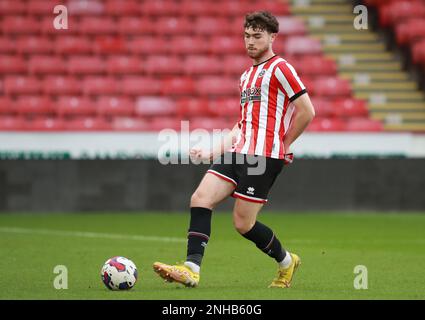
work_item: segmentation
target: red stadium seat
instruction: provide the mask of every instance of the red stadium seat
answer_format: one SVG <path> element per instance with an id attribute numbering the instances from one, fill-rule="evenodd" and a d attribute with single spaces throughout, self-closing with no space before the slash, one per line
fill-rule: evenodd
<path id="1" fill-rule="evenodd" d="M 193 22 L 186 18 L 176 17 L 163 17 L 157 19 L 156 27 L 153 31 L 158 35 L 183 35 L 192 32 L 194 28 Z"/>
<path id="2" fill-rule="evenodd" d="M 195 20 L 193 28 L 197 34 L 203 35 L 207 35 L 224 34 L 228 32 L 231 26 L 227 19 L 209 16 L 200 16 Z"/>
<path id="3" fill-rule="evenodd" d="M 17 73 L 21 73 L 25 72 L 27 68 L 26 63 L 26 62 L 21 56 L 7 55 L 0 55 L 0 73 L 4 74 Z"/>
<path id="4" fill-rule="evenodd" d="M 18 94 L 16 95 L 25 94 L 36 94 L 40 93 L 41 89 L 41 82 L 36 78 L 24 76 L 9 76 L 5 78 L 4 85 L 4 89 L 7 94 Z"/>
<path id="5" fill-rule="evenodd" d="M 246 50 L 245 49 L 243 38 L 239 37 L 230 36 L 224 35 L 226 36 L 219 35 L 221 36 L 215 36 L 211 38 L 209 51 L 214 54 L 244 54 Z"/>
<path id="6" fill-rule="evenodd" d="M 51 16 L 56 5 L 62 4 L 56 0 L 32 0 L 28 2 L 26 6 L 27 8 L 27 13 L 30 15 L 40 15 Z"/>
<path id="7" fill-rule="evenodd" d="M 136 37 L 129 40 L 127 44 L 128 51 L 134 54 L 150 55 L 153 54 L 167 54 L 171 50 L 172 46 L 167 40 L 161 37 L 145 36 L 141 37 Z"/>
<path id="8" fill-rule="evenodd" d="M 78 96 L 70 97 L 65 96 L 61 96 L 57 102 L 58 110 L 58 114 L 61 116 L 88 116 L 96 114 L 96 107 L 94 103 L 90 100 L 86 98 L 82 98 Z"/>
<path id="9" fill-rule="evenodd" d="M 234 37 L 238 37 L 240 42 L 244 43 L 244 37 L 243 39 L 244 29 L 244 24 L 245 20 L 244 16 L 238 16 L 231 19 L 231 20 L 228 32 L 225 34 L 233 35 Z"/>
<path id="10" fill-rule="evenodd" d="M 165 129 L 169 129 L 177 131 L 181 131 L 181 120 L 174 117 L 155 117 L 149 120 L 149 130 L 152 131 L 159 131 Z"/>
<path id="11" fill-rule="evenodd" d="M 279 35 L 288 36 L 294 36 L 296 35 L 301 36 L 306 34 L 307 32 L 307 28 L 304 22 L 301 18 L 292 16 L 278 16 L 277 19 L 279 23 Z"/>
<path id="12" fill-rule="evenodd" d="M 147 95 L 155 95 L 160 93 L 161 87 L 161 81 L 153 77 L 131 76 L 127 76 L 122 79 L 121 84 L 121 90 L 123 94 L 128 95 L 134 95 L 138 96 Z"/>
<path id="13" fill-rule="evenodd" d="M 252 60 L 250 59 L 245 55 L 226 55 L 223 62 L 224 72 L 225 73 L 231 75 L 236 75 L 239 79 L 243 72 L 252 66 Z"/>
<path id="14" fill-rule="evenodd" d="M 69 120 L 68 120 L 64 122 L 66 131 L 67 130 L 74 131 L 108 131 L 112 129 L 112 127 L 111 123 L 107 121 L 103 118 L 89 117 L 85 117 L 81 118 L 77 118 Z"/>
<path id="15" fill-rule="evenodd" d="M 107 69 L 108 73 L 113 74 L 139 74 L 142 72 L 143 62 L 137 57 L 124 55 L 122 56 L 110 56 L 107 61 Z"/>
<path id="16" fill-rule="evenodd" d="M 26 3 L 22 2 L 23 1 L 9 0 L 3 0 L 1 1 L 0 2 L 0 16 L 4 16 L 18 14 L 24 14 L 26 11 Z"/>
<path id="17" fill-rule="evenodd" d="M 147 16 L 161 16 L 159 17 L 170 15 L 174 16 L 178 15 L 180 4 L 175 1 L 169 0 L 156 0 L 154 1 L 144 1 L 141 8 L 141 13 Z"/>
<path id="18" fill-rule="evenodd" d="M 87 15 L 91 16 L 96 15 L 100 15 L 104 13 L 105 11 L 105 6 L 103 2 L 99 0 L 92 0 L 88 1 L 84 0 L 69 0 L 67 5 L 68 11 L 68 16 L 78 15 Z"/>
<path id="19" fill-rule="evenodd" d="M 130 16 L 123 16 L 118 19 L 118 31 L 122 34 L 135 35 L 139 35 L 152 34 L 155 28 L 155 24 L 148 17 Z"/>
<path id="20" fill-rule="evenodd" d="M 61 36 L 56 38 L 55 47 L 55 52 L 59 54 L 87 54 L 93 52 L 93 48 L 92 41 L 88 37 L 80 36 Z"/>
<path id="21" fill-rule="evenodd" d="M 316 116 L 318 118 L 328 118 L 333 117 L 335 116 L 335 112 L 333 104 L 334 104 L 332 100 L 330 99 L 323 98 L 317 97 L 311 97 L 311 100 L 315 110 Z"/>
<path id="22" fill-rule="evenodd" d="M 208 96 L 239 96 L 238 81 L 232 78 L 219 76 L 211 76 L 209 77 L 204 77 L 200 78 L 196 85 L 196 90 L 199 95 Z"/>
<path id="23" fill-rule="evenodd" d="M 216 74 L 223 73 L 224 70 L 222 62 L 219 58 L 214 56 L 198 55 L 190 55 L 185 58 L 183 65 L 184 71 L 186 74 L 193 75 L 212 74 Z"/>
<path id="24" fill-rule="evenodd" d="M 236 95 L 234 98 L 225 98 L 213 99 L 209 100 L 208 107 L 209 112 L 214 116 L 225 118 L 229 118 L 234 119 L 239 117 L 241 113 L 241 109 L 240 100 Z"/>
<path id="25" fill-rule="evenodd" d="M 390 16 L 392 22 L 396 22 L 416 17 L 424 19 L 425 15 L 425 3 L 418 1 L 397 1 L 399 2 L 394 2 L 390 4 Z"/>
<path id="26" fill-rule="evenodd" d="M 395 30 L 397 44 L 401 46 L 404 45 L 406 45 L 409 41 L 409 22 L 411 21 L 405 21 L 407 22 L 403 22 L 396 25 Z"/>
<path id="27" fill-rule="evenodd" d="M 149 131 L 150 127 L 150 125 L 149 121 L 143 119 L 130 117 L 115 117 L 112 121 L 112 129 L 118 131 Z"/>
<path id="28" fill-rule="evenodd" d="M 169 98 L 161 97 L 157 97 L 153 96 L 149 97 L 141 97 L 137 99 L 135 113 L 136 111 L 136 115 L 144 117 L 155 116 L 165 116 L 169 115 L 169 116 L 173 115 L 177 113 L 177 106 L 174 100 Z"/>
<path id="29" fill-rule="evenodd" d="M 228 16 L 232 17 L 237 16 L 243 16 L 250 10 L 247 10 L 247 3 L 243 1 L 233 1 L 221 0 L 223 1 L 218 1 L 214 3 L 214 5 L 212 9 L 213 13 L 219 15 L 224 16 Z"/>
<path id="30" fill-rule="evenodd" d="M 343 97 L 347 97 L 351 95 L 351 86 L 349 80 L 333 77 L 319 77 L 314 81 L 314 85 L 309 87 L 309 91 L 314 93 L 314 95 L 321 96 Z"/>
<path id="31" fill-rule="evenodd" d="M 50 76 L 45 78 L 43 82 L 43 92 L 47 94 L 56 95 L 73 95 L 80 94 L 82 91 L 81 82 L 74 77 L 60 76 Z"/>
<path id="32" fill-rule="evenodd" d="M 2 29 L 4 34 L 36 34 L 40 33 L 41 25 L 35 17 L 20 16 L 4 16 L 2 23 Z"/>
<path id="33" fill-rule="evenodd" d="M 304 76 L 304 75 L 311 76 L 321 76 L 328 75 L 332 76 L 337 74 L 337 66 L 336 62 L 332 59 L 321 56 L 305 56 L 293 60 L 295 63 L 294 67 L 299 75 Z"/>
<path id="34" fill-rule="evenodd" d="M 302 36 L 292 36 L 287 39 L 284 43 L 284 50 L 286 54 L 291 55 L 314 55 L 322 53 L 322 48 L 320 40 L 308 37 Z"/>
<path id="35" fill-rule="evenodd" d="M 105 34 L 110 35 L 116 33 L 117 31 L 116 25 L 114 21 L 111 17 L 104 16 L 100 17 L 95 17 L 92 16 L 88 17 L 83 17 L 80 23 L 79 28 L 79 32 L 86 34 Z"/>
<path id="36" fill-rule="evenodd" d="M 358 132 L 365 131 L 370 131 L 374 132 L 379 131 L 383 131 L 383 125 L 380 121 L 366 118 L 351 118 L 353 119 L 349 119 L 345 129 L 348 131 L 354 131 Z"/>
<path id="37" fill-rule="evenodd" d="M 65 123 L 63 119 L 55 117 L 38 117 L 34 119 L 26 122 L 26 130 L 41 131 L 63 131 L 65 128 Z"/>
<path id="38" fill-rule="evenodd" d="M 395 29 L 396 33 L 396 40 L 399 45 L 404 45 L 408 44 L 425 37 L 425 28 L 423 19 L 414 18 L 402 23 L 397 24 Z"/>
<path id="39" fill-rule="evenodd" d="M 208 107 L 208 100 L 202 98 L 196 99 L 198 98 L 184 98 L 177 101 L 177 103 L 178 115 L 183 119 L 200 116 L 207 116 L 211 115 L 209 110 Z"/>
<path id="40" fill-rule="evenodd" d="M 105 5 L 105 12 L 109 15 L 123 16 L 124 15 L 134 15 L 145 14 L 142 10 L 142 6 L 139 1 L 135 0 L 118 1 L 116 0 L 108 0 Z"/>
<path id="41" fill-rule="evenodd" d="M 100 36 L 95 39 L 94 46 L 94 51 L 98 54 L 118 54 L 127 52 L 127 45 L 123 38 L 122 37 Z"/>
<path id="42" fill-rule="evenodd" d="M 64 60 L 60 57 L 56 56 L 32 56 L 29 61 L 29 72 L 33 74 L 62 74 L 66 72 L 66 64 Z"/>
<path id="43" fill-rule="evenodd" d="M 0 97 L 0 117 L 5 114 L 10 114 L 8 115 L 14 114 L 17 112 L 15 102 L 11 99 L 9 97 L 5 97 L 4 96 Z"/>
<path id="44" fill-rule="evenodd" d="M 17 51 L 16 44 L 16 40 L 10 37 L 0 37 L 0 54 L 5 54 L 15 53 Z"/>
<path id="45" fill-rule="evenodd" d="M 208 43 L 201 37 L 191 36 L 176 36 L 171 39 L 168 46 L 165 48 L 169 49 L 172 54 L 184 54 L 182 55 L 191 54 L 203 54 L 208 52 L 210 47 Z M 150 47 L 146 47 L 145 50 L 149 50 Z M 214 38 L 213 40 L 210 42 L 214 42 Z M 164 48 L 161 49 L 164 50 Z M 225 50 L 225 48 L 222 49 Z"/>
<path id="46" fill-rule="evenodd" d="M 425 39 L 413 44 L 412 53 L 413 62 L 416 63 L 421 64 L 425 66 Z"/>
<path id="47" fill-rule="evenodd" d="M 107 116 L 133 116 L 135 108 L 135 104 L 133 100 L 129 98 L 125 97 L 103 96 L 96 103 L 97 107 L 97 111 L 98 115 Z"/>
<path id="48" fill-rule="evenodd" d="M 175 78 L 170 78 L 163 81 L 162 86 L 162 94 L 168 96 L 176 96 L 189 95 L 193 94 L 195 86 L 194 82 L 192 78 L 186 77 L 173 77 Z"/>
<path id="49" fill-rule="evenodd" d="M 220 118 L 199 117 L 195 117 L 190 120 L 190 130 L 199 129 L 204 129 L 208 131 L 228 129 L 227 122 Z"/>
<path id="50" fill-rule="evenodd" d="M 119 91 L 118 84 L 114 78 L 99 76 L 92 76 L 84 79 L 83 84 L 83 90 L 86 95 L 103 95 L 101 94 L 111 95 L 116 93 Z"/>
<path id="51" fill-rule="evenodd" d="M 344 121 L 340 119 L 336 118 L 315 118 L 310 124 L 307 129 L 309 131 L 328 131 L 332 132 L 345 131 L 346 129 L 346 125 Z"/>
<path id="52" fill-rule="evenodd" d="M 74 74 L 90 74 L 105 73 L 106 69 L 105 63 L 103 59 L 97 56 L 72 56 L 68 62 L 68 69 L 69 73 Z"/>
<path id="53" fill-rule="evenodd" d="M 384 5 L 393 2 L 398 1 L 400 0 L 364 0 L 364 2 L 367 6 L 368 5 L 376 7 L 380 7 Z"/>
<path id="54" fill-rule="evenodd" d="M 410 43 L 417 41 L 417 40 L 425 38 L 425 31 L 424 18 L 420 19 L 415 19 L 409 20 L 408 28 L 408 32 L 409 36 L 408 39 Z"/>
<path id="55" fill-rule="evenodd" d="M 218 6 L 215 3 L 198 1 L 187 0 L 183 0 L 181 6 L 181 10 L 182 14 L 185 14 L 191 16 L 211 15 L 215 15 L 219 10 Z"/>
<path id="56" fill-rule="evenodd" d="M 181 59 L 174 56 L 163 55 L 161 56 L 149 56 L 146 61 L 145 70 L 151 75 L 155 74 L 156 75 L 161 74 L 159 75 L 168 74 L 180 74 L 183 68 Z"/>
<path id="57" fill-rule="evenodd" d="M 21 117 L 5 116 L 7 117 L 1 116 L 0 117 L 0 131 L 21 131 L 25 129 L 25 122 Z"/>
<path id="58" fill-rule="evenodd" d="M 32 114 L 51 114 L 55 112 L 54 107 L 50 98 L 43 96 L 19 96 L 16 102 L 16 111 L 21 114 L 25 115 Z"/>
<path id="59" fill-rule="evenodd" d="M 249 6 L 249 12 L 264 10 L 267 11 L 271 12 L 276 16 L 280 16 L 289 15 L 290 13 L 289 6 L 288 2 L 283 1 L 269 0 L 265 0 L 261 1 L 256 1 L 252 2 Z"/>
<path id="60" fill-rule="evenodd" d="M 22 37 L 17 40 L 17 49 L 19 53 L 31 54 L 44 53 L 49 53 L 53 52 L 53 43 L 50 39 L 46 37 L 35 36 L 31 36 L 29 37 Z"/>
<path id="61" fill-rule="evenodd" d="M 332 104 L 333 105 L 334 115 L 338 117 L 368 117 L 367 101 L 363 100 L 356 99 L 350 98 L 343 99 L 339 99 L 335 100 Z"/>

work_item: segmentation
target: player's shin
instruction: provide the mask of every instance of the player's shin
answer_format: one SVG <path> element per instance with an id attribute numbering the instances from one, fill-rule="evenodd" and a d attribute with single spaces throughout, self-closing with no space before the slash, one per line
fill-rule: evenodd
<path id="1" fill-rule="evenodd" d="M 247 232 L 242 236 L 255 243 L 260 250 L 276 260 L 280 265 L 287 257 L 286 251 L 282 247 L 280 242 L 276 236 L 270 228 L 259 222 L 257 220 L 253 227 Z"/>
<path id="2" fill-rule="evenodd" d="M 209 239 L 211 231 L 211 224 L 212 210 L 206 208 L 198 207 L 191 207 L 191 213 L 190 224 L 188 232 L 188 236 L 187 257 L 185 265 L 189 266 L 194 272 L 199 273 L 199 269 L 204 255 L 204 251 Z"/>

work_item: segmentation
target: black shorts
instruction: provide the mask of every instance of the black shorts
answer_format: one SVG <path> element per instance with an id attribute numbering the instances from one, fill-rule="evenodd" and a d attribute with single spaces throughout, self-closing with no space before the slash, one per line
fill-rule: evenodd
<path id="1" fill-rule="evenodd" d="M 233 197 L 256 203 L 266 203 L 268 194 L 277 177 L 280 173 L 284 165 L 284 160 L 260 156 L 247 155 L 233 152 L 227 152 L 220 157 L 216 159 L 207 172 L 215 175 L 224 180 L 234 184 L 235 189 L 232 195 Z"/>

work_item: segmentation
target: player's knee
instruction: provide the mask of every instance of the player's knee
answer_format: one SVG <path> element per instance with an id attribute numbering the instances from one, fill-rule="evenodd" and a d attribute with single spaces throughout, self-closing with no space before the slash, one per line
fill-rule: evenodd
<path id="1" fill-rule="evenodd" d="M 255 222 L 254 220 L 254 223 L 249 219 L 240 215 L 234 214 L 233 219 L 234 228 L 238 231 L 241 235 L 247 233 L 253 226 Z"/>
<path id="2" fill-rule="evenodd" d="M 191 207 L 201 207 L 206 208 L 213 209 L 214 205 L 208 195 L 204 193 L 201 191 L 197 190 L 192 194 L 190 204 Z"/>

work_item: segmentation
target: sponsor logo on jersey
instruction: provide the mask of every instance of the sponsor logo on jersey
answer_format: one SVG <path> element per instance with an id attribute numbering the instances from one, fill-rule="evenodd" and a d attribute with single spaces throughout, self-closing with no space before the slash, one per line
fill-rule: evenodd
<path id="1" fill-rule="evenodd" d="M 248 88 L 242 91 L 241 96 L 241 104 L 242 104 L 248 101 L 260 101 L 261 99 L 261 87 L 256 87 L 252 88 Z"/>

